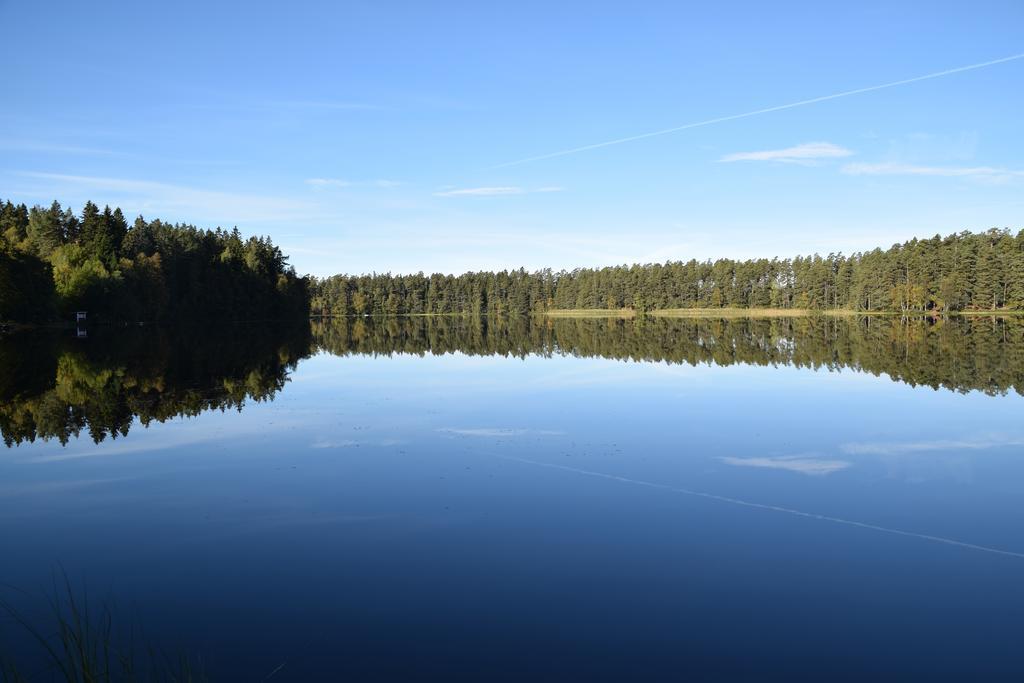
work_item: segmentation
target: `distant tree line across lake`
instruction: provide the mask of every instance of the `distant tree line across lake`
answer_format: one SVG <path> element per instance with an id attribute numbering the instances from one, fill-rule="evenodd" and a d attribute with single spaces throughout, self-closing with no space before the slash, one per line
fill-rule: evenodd
<path id="1" fill-rule="evenodd" d="M 890 377 L 902 383 L 960 392 L 979 391 L 989 394 L 1024 393 L 1024 320 L 1017 317 L 980 316 L 944 318 L 861 317 L 721 318 L 544 318 L 533 316 L 338 317 L 283 326 L 252 325 L 206 326 L 201 330 L 174 327 L 99 328 L 85 340 L 44 330 L 0 337 L 0 431 L 7 447 L 38 439 L 53 439 L 65 444 L 82 433 L 96 442 L 125 435 L 134 427 L 215 410 L 242 410 L 248 403 L 273 400 L 299 362 L 315 352 L 337 355 L 498 355 L 517 358 L 562 356 L 690 365 L 732 365 L 791 366 L 832 372 L 847 369 Z"/>
<path id="2" fill-rule="evenodd" d="M 244 320 L 312 316 L 455 314 L 468 315 L 524 315 L 571 309 L 650 311 L 676 309 L 750 308 L 904 312 L 1024 311 L 1024 233 L 1001 229 L 912 240 L 889 247 L 855 254 L 743 260 L 721 259 L 562 270 L 471 272 L 460 275 L 391 274 L 339 275 L 323 278 L 299 277 L 269 237 L 242 237 L 238 231 L 210 230 L 138 217 L 129 225 L 120 209 L 102 209 L 89 201 L 78 216 L 55 201 L 49 208 L 0 203 L 0 321 L 46 321 L 80 309 L 103 321 L 143 321 L 195 319 Z"/>
<path id="3" fill-rule="evenodd" d="M 336 276 L 312 281 L 312 311 L 313 315 L 489 314 L 523 314 L 566 309 L 632 309 L 638 311 L 721 307 L 868 311 L 929 312 L 1024 310 L 1024 230 L 1014 234 L 1003 228 L 980 233 L 964 233 L 908 241 L 885 250 L 879 249 L 855 254 L 743 260 L 724 259 L 567 270 L 472 272 L 457 276 L 439 274 Z"/>
<path id="4" fill-rule="evenodd" d="M 298 277 L 279 248 L 266 237 L 243 238 L 237 230 L 207 230 L 138 217 L 129 225 L 120 209 L 101 208 L 88 201 L 79 216 L 55 202 L 49 207 L 16 205 L 8 201 L 0 204 L 0 321 L 43 322 L 81 310 L 102 321 L 202 320 L 206 319 L 235 320 L 272 319 L 308 315 L 307 279 Z"/>

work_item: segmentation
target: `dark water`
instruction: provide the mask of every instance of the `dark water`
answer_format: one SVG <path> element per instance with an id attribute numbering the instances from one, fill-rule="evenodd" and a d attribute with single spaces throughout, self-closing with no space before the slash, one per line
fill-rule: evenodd
<path id="1" fill-rule="evenodd" d="M 39 619 L 51 577 L 61 569 L 166 650 L 199 656 L 211 680 L 295 680 L 864 680 L 1018 680 L 1024 677 L 1024 398 L 1024 321 L 983 318 L 940 322 L 885 319 L 472 321 L 424 318 L 342 321 L 289 330 L 250 326 L 210 330 L 97 329 L 86 340 L 18 334 L 0 345 L 0 542 L 0 579 L 6 600 Z M 0 646 L 33 669 L 32 651 L 22 630 L 0 620 Z"/>

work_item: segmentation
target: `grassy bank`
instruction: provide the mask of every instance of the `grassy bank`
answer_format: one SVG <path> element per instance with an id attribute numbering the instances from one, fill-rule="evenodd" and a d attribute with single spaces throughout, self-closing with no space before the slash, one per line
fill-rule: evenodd
<path id="1" fill-rule="evenodd" d="M 544 314 L 550 317 L 569 317 L 584 318 L 588 317 L 599 318 L 633 318 L 636 314 L 634 309 L 561 309 L 549 310 Z"/>
<path id="2" fill-rule="evenodd" d="M 801 317 L 818 314 L 822 312 L 809 309 L 759 308 L 684 308 L 680 309 L 666 309 L 651 311 L 647 314 L 657 317 L 688 318 L 704 318 L 713 317 L 726 318 Z"/>
<path id="3" fill-rule="evenodd" d="M 812 316 L 857 317 L 868 316 L 877 317 L 905 315 L 911 317 L 919 317 L 933 315 L 990 317 L 1017 316 L 1024 315 L 1024 311 L 1003 309 L 991 310 L 967 310 L 944 313 L 913 311 L 904 314 L 898 311 L 865 311 L 846 309 L 830 309 L 826 310 L 810 309 L 764 308 L 734 308 L 688 308 L 655 310 L 646 312 L 648 316 L 670 318 L 788 318 Z M 633 318 L 636 314 L 633 309 L 566 309 L 546 311 L 548 317 L 606 318 Z"/>
<path id="4" fill-rule="evenodd" d="M 999 317 L 1008 316 L 1019 316 L 1024 315 L 1024 311 L 1020 310 L 1013 310 L 997 309 L 995 310 L 964 310 L 951 313 L 948 315 L 961 316 Z"/>
<path id="5" fill-rule="evenodd" d="M 1000 309 L 994 310 L 967 310 L 942 313 L 933 311 L 912 311 L 904 313 L 899 311 L 869 311 L 846 309 L 830 309 L 826 310 L 810 309 L 742 308 L 696 308 L 692 309 L 668 309 L 648 312 L 648 315 L 660 317 L 697 318 L 715 317 L 736 318 L 793 317 L 813 316 L 817 315 L 837 317 L 893 317 L 904 316 L 917 318 L 931 316 L 944 316 L 999 317 L 1024 315 L 1024 311 Z"/>
<path id="6" fill-rule="evenodd" d="M 658 317 L 685 318 L 741 318 L 764 317 L 799 317 L 811 315 L 819 315 L 824 312 L 808 309 L 754 308 L 683 308 L 679 309 L 665 309 L 648 311 L 647 315 Z M 632 318 L 637 315 L 634 309 L 574 309 L 550 310 L 546 312 L 547 317 L 606 318 Z M 858 314 L 853 311 L 835 311 L 828 314 L 851 315 Z"/>

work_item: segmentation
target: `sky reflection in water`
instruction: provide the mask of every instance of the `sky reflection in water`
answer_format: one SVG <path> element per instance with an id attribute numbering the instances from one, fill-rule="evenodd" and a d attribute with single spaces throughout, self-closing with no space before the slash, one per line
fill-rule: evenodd
<path id="1" fill-rule="evenodd" d="M 784 365 L 688 365 L 577 356 L 386 355 L 296 353 L 283 367 L 287 381 L 266 400 L 130 428 L 127 435 L 94 444 L 85 431 L 67 443 L 38 440 L 8 448 L 0 461 L 0 535 L 5 549 L 1 580 L 31 590 L 44 588 L 57 562 L 74 578 L 132 608 L 152 639 L 201 654 L 213 677 L 257 680 L 285 662 L 275 679 L 297 680 L 346 674 L 359 678 L 444 676 L 450 678 L 735 676 L 854 677 L 869 675 L 948 677 L 1021 674 L 1015 626 L 1024 614 L 1024 568 L 1021 397 L 918 387 L 851 369 L 833 372 Z M 686 323 L 653 334 L 694 332 Z M 321 329 L 312 348 L 328 347 Z M 164 392 L 177 390 L 164 372 Z"/>

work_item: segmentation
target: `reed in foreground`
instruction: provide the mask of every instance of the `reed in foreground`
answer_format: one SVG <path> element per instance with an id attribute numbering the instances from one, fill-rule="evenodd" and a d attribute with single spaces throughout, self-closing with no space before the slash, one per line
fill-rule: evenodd
<path id="1" fill-rule="evenodd" d="M 37 651 L 19 652 L 20 664 L 5 648 L 0 651 L 0 679 L 6 683 L 31 683 L 35 681 L 63 681 L 67 683 L 196 683 L 207 680 L 198 667 L 186 655 L 170 656 L 150 646 L 137 646 L 137 630 L 129 624 L 127 632 L 118 632 L 114 610 L 106 601 L 96 608 L 90 604 L 87 592 L 77 593 L 65 575 L 60 584 L 55 580 L 52 594 L 49 598 L 49 620 L 45 626 L 35 623 L 6 601 L 0 601 L 0 607 L 10 618 L 38 647 Z"/>

